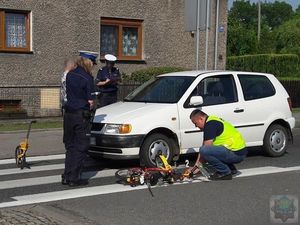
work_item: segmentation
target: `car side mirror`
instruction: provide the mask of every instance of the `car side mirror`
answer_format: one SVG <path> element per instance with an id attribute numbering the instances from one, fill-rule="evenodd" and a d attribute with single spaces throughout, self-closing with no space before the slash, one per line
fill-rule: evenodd
<path id="1" fill-rule="evenodd" d="M 198 106 L 203 104 L 203 97 L 201 96 L 192 96 L 190 100 L 190 101 L 189 105 L 192 106 Z"/>

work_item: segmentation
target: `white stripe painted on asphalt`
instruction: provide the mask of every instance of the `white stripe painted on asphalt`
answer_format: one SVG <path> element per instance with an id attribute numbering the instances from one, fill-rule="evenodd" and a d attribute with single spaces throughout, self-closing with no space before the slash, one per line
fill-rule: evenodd
<path id="1" fill-rule="evenodd" d="M 53 170 L 62 169 L 64 168 L 64 164 L 54 164 L 52 165 L 34 166 L 29 169 L 25 168 L 22 170 L 19 168 L 6 169 L 0 170 L 0 176 L 3 175 L 21 174 L 26 173 L 38 172 L 42 171 L 46 171 Z"/>
<path id="2" fill-rule="evenodd" d="M 260 175 L 264 175 L 278 173 L 287 172 L 298 171 L 300 170 L 300 166 L 291 167 L 283 168 L 279 167 L 275 167 L 267 166 L 269 167 L 264 167 L 252 168 L 240 170 L 241 174 L 236 177 L 246 177 Z"/>
<path id="3" fill-rule="evenodd" d="M 33 204 L 62 200 L 78 198 L 91 196 L 109 194 L 123 192 L 145 189 L 148 187 L 146 185 L 134 187 L 126 186 L 118 184 L 113 184 L 111 185 L 107 185 L 74 189 L 44 193 L 11 197 L 17 201 L 6 202 L 0 203 L 0 208 L 17 206 Z M 237 178 L 241 177 L 245 177 L 261 175 L 278 173 L 296 171 L 300 171 L 300 166 L 296 166 L 294 167 L 283 168 L 277 167 L 265 167 L 246 169 L 240 170 L 241 174 Z M 190 182 L 183 183 L 176 183 L 176 185 L 180 185 L 185 184 Z M 202 182 L 201 180 L 197 180 L 192 183 Z"/>
<path id="4" fill-rule="evenodd" d="M 56 183 L 60 183 L 61 181 L 61 175 L 55 175 L 53 176 L 37 177 L 24 179 L 12 180 L 0 182 L 0 190 L 15 188 L 32 186 L 46 184 Z M 110 177 L 115 175 L 116 169 L 115 169 L 110 170 L 94 171 L 84 172 L 82 175 L 82 179 L 92 179 L 99 178 Z"/>
<path id="5" fill-rule="evenodd" d="M 28 162 L 32 162 L 48 160 L 54 160 L 63 159 L 65 158 L 65 154 L 57 154 L 55 155 L 39 156 L 26 157 L 26 161 Z M 8 164 L 12 164 L 16 162 L 14 158 L 12 159 L 4 159 L 0 160 L 0 165 Z"/>

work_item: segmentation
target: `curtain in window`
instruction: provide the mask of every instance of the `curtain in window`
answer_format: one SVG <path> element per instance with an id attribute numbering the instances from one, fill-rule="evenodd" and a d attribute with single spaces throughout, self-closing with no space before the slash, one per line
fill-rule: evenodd
<path id="1" fill-rule="evenodd" d="M 126 56 L 135 56 L 137 55 L 138 41 L 138 29 L 136 28 L 132 28 L 127 27 L 123 28 L 123 55 Z"/>
<path id="2" fill-rule="evenodd" d="M 25 15 L 23 14 L 7 13 L 5 17 L 6 37 L 6 46 L 9 47 L 22 48 L 26 47 L 26 34 Z"/>
<path id="3" fill-rule="evenodd" d="M 117 55 L 117 45 L 118 41 L 117 36 L 118 32 L 117 31 L 117 27 L 115 26 L 102 25 L 101 28 L 101 55 L 110 54 Z"/>

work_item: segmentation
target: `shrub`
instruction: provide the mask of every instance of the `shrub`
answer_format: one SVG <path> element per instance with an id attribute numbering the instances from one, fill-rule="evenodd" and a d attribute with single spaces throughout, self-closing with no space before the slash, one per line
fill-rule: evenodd
<path id="1" fill-rule="evenodd" d="M 227 57 L 227 67 L 226 65 L 227 70 L 245 71 L 260 72 L 271 73 L 278 77 L 296 76 L 300 76 L 300 62 L 299 57 L 295 54 L 261 54 L 257 55 L 253 55 L 235 56 Z"/>
<path id="2" fill-rule="evenodd" d="M 133 72 L 129 78 L 134 81 L 140 82 L 144 82 L 158 75 L 166 73 L 176 72 L 180 71 L 184 71 L 185 69 L 177 67 L 151 67 L 149 68 L 148 68 L 140 70 Z M 126 78 L 128 78 L 127 76 Z"/>

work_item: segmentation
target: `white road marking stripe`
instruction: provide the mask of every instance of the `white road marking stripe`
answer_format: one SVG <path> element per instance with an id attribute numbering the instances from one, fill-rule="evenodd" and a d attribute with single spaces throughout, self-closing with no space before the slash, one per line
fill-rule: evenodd
<path id="1" fill-rule="evenodd" d="M 264 167 L 252 168 L 240 170 L 241 174 L 236 177 L 246 177 L 258 175 L 263 175 L 276 173 L 289 172 L 296 171 L 300 170 L 300 166 L 291 167 L 283 168 L 279 167 L 275 167 L 267 166 L 269 167 Z"/>
<path id="2" fill-rule="evenodd" d="M 65 158 L 65 154 L 57 154 L 55 155 L 39 156 L 26 157 L 26 161 L 29 162 L 41 161 L 48 160 L 52 160 L 63 159 Z M 4 159 L 0 160 L 0 165 L 9 164 L 15 163 L 15 159 L 14 158 L 12 159 Z"/>
<path id="3" fill-rule="evenodd" d="M 111 185 L 107 185 L 74 189 L 52 192 L 36 194 L 11 197 L 17 201 L 6 202 L 0 203 L 0 208 L 18 206 L 24 205 L 41 203 L 62 200 L 84 197 L 114 193 L 146 189 L 147 185 L 135 187 L 126 186 L 118 184 L 113 184 Z M 246 169 L 239 171 L 242 173 L 236 178 L 242 177 L 246 177 L 259 175 L 279 173 L 285 172 L 296 171 L 300 171 L 300 166 L 293 167 L 286 168 L 272 167 L 265 167 Z M 201 180 L 197 180 L 192 183 L 201 182 Z M 178 183 L 177 185 L 185 184 L 190 182 L 184 183 Z"/>
<path id="4" fill-rule="evenodd" d="M 51 165 L 37 166 L 32 166 L 31 169 L 24 168 L 22 171 L 20 168 L 5 169 L 1 170 L 0 171 L 0 176 L 3 175 L 8 175 L 17 174 L 28 173 L 44 171 L 55 170 L 60 169 L 64 169 L 64 164 L 55 164 Z"/>
<path id="5" fill-rule="evenodd" d="M 0 190 L 15 188 L 32 186 L 37 185 L 47 184 L 56 183 L 60 183 L 61 181 L 61 175 L 56 175 L 52 176 L 39 177 L 23 179 L 16 180 L 12 180 L 0 182 Z M 83 172 L 82 177 L 84 179 L 92 179 L 106 177 L 110 177 L 115 175 L 116 169 L 115 169 L 110 170 Z"/>

